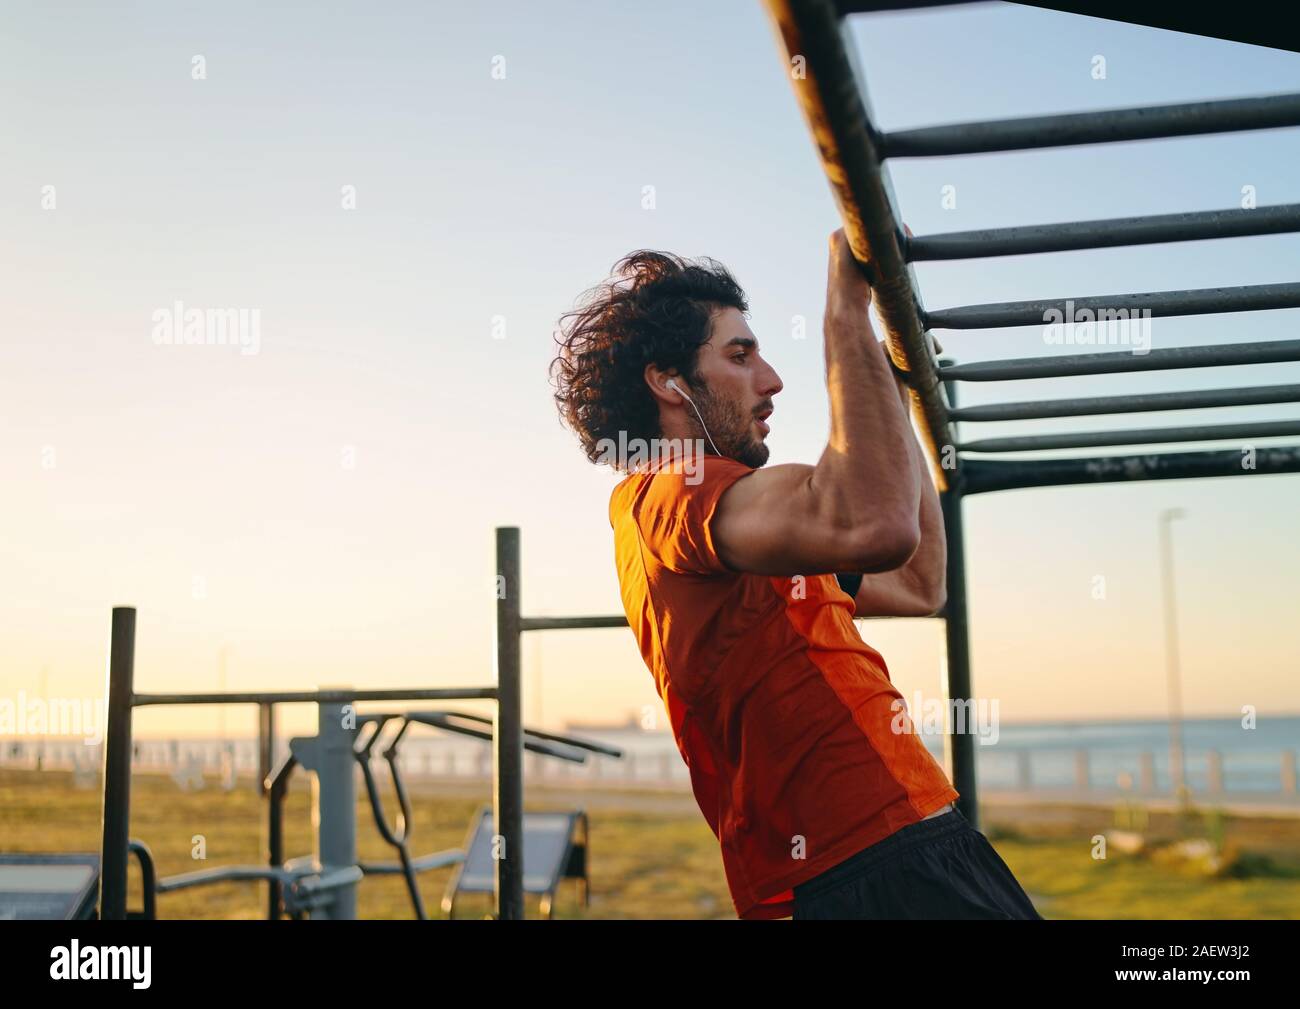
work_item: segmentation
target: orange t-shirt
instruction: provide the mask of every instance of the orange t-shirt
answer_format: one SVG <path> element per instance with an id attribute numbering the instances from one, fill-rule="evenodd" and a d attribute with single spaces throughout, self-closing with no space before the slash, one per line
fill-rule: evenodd
<path id="1" fill-rule="evenodd" d="M 853 621 L 854 603 L 831 574 L 791 578 L 733 572 L 717 556 L 710 525 L 719 499 L 727 488 L 754 469 L 731 459 L 710 455 L 695 459 L 695 469 L 663 465 L 627 476 L 615 489 L 609 502 L 619 580 L 626 615 L 665 706 L 699 806 L 720 843 L 725 873 L 738 916 L 744 920 L 792 916 L 793 888 L 959 797 L 916 733 L 894 729 L 911 724 L 882 657 L 862 640 Z"/>

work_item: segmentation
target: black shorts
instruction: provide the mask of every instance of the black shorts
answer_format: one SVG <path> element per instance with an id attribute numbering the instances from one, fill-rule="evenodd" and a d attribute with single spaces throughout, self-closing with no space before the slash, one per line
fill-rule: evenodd
<path id="1" fill-rule="evenodd" d="M 982 834 L 955 808 L 950 812 L 911 824 L 795 888 L 793 920 L 898 919 L 1042 919 L 1005 863 Z"/>

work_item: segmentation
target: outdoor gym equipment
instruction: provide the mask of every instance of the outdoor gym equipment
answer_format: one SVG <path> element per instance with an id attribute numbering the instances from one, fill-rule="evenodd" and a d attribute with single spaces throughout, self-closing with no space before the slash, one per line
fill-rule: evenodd
<path id="1" fill-rule="evenodd" d="M 153 916 L 155 894 L 234 880 L 265 880 L 268 884 L 268 918 L 356 918 L 356 886 L 366 874 L 403 874 L 417 917 L 426 918 L 416 879 L 418 872 L 463 863 L 466 852 L 454 848 L 413 858 L 408 847 L 411 806 L 396 758 L 400 741 L 413 723 L 491 741 L 494 753 L 492 817 L 495 852 L 491 867 L 497 919 L 523 918 L 525 827 L 522 756 L 524 749 L 581 764 L 590 752 L 621 758 L 621 750 L 590 741 L 525 728 L 521 723 L 519 662 L 498 662 L 496 687 L 373 690 L 340 689 L 288 692 L 166 694 L 136 694 L 133 685 L 136 610 L 123 606 L 113 609 L 109 670 L 108 722 L 105 745 L 102 848 L 98 858 L 98 916 L 108 920 Z M 228 866 L 157 879 L 147 847 L 129 838 L 130 776 L 133 710 L 146 705 L 256 704 L 259 710 L 259 765 L 263 793 L 268 799 L 268 864 Z M 283 803 L 291 773 L 300 765 L 315 775 L 313 821 L 317 826 L 315 853 L 286 861 L 284 857 Z M 397 863 L 362 863 L 357 860 L 354 762 L 360 766 L 378 831 L 398 853 Z M 277 704 L 304 702 L 318 705 L 318 735 L 291 739 L 288 753 L 274 769 L 270 767 L 274 746 L 274 709 Z M 354 705 L 366 701 L 418 701 L 484 699 L 497 701 L 496 719 L 458 712 L 444 711 L 357 714 Z M 401 723 L 397 733 L 380 751 L 390 766 L 400 811 L 395 829 L 388 825 L 370 763 L 377 742 L 389 722 Z M 127 859 L 133 851 L 141 861 L 145 879 L 145 911 L 128 915 L 126 907 Z"/>

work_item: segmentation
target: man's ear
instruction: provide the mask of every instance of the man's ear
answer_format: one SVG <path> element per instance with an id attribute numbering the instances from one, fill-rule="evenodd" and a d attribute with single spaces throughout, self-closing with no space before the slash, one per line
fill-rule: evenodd
<path id="1" fill-rule="evenodd" d="M 683 394 L 667 386 L 667 381 L 674 380 L 679 389 L 683 387 L 685 379 L 675 370 L 663 370 L 652 364 L 648 364 L 645 369 L 643 374 L 648 387 L 653 395 L 664 404 L 680 405 L 684 400 Z"/>

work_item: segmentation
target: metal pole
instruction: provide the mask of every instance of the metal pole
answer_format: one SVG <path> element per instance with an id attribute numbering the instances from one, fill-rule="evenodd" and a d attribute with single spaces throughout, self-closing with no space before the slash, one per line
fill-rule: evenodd
<path id="1" fill-rule="evenodd" d="M 136 610 L 130 607 L 115 607 L 112 611 L 111 636 L 108 676 L 108 721 L 104 746 L 104 787 L 102 815 L 101 868 L 99 902 L 101 920 L 125 920 L 129 842 L 130 775 L 131 771 L 133 669 Z"/>
<path id="2" fill-rule="evenodd" d="M 1170 711 L 1171 763 L 1171 780 L 1176 798 L 1180 805 L 1186 802 L 1188 795 L 1185 773 L 1181 704 L 1180 661 L 1178 642 L 1175 583 L 1171 536 L 1171 521 L 1186 516 L 1183 508 L 1163 509 L 1158 518 L 1162 574 L 1167 669 Z"/>
<path id="3" fill-rule="evenodd" d="M 1149 480 L 1251 476 L 1300 472 L 1300 445 L 1271 447 L 1244 446 L 1240 449 L 1084 458 L 1077 457 L 1041 459 L 1032 462 L 966 459 L 963 466 L 963 493 L 968 495 L 1020 488 Z"/>
<path id="4" fill-rule="evenodd" d="M 1122 108 L 1091 112 L 1026 117 L 919 128 L 885 134 L 879 142 L 885 157 L 929 157 L 1033 149 L 1286 127 L 1300 124 L 1300 94 L 1271 95 L 1204 102 Z"/>
<path id="5" fill-rule="evenodd" d="M 1203 425 L 1183 427 L 1135 429 L 1114 431 L 1069 433 L 984 439 L 959 443 L 958 450 L 970 452 L 1016 452 L 1071 448 L 1228 440 L 1238 440 L 1248 444 L 1259 438 L 1300 435 L 1300 420 L 1218 425 Z"/>
<path id="6" fill-rule="evenodd" d="M 943 612 L 946 642 L 947 697 L 951 708 L 955 713 L 956 703 L 971 701 L 966 710 L 975 711 L 971 676 L 964 548 L 964 532 L 962 503 L 965 479 L 960 474 L 951 480 L 940 498 L 945 527 L 947 558 L 946 584 L 947 601 Z M 957 732 L 957 719 L 953 717 L 945 741 L 948 761 L 952 769 L 953 785 L 960 794 L 957 805 L 965 817 L 977 828 L 979 820 L 974 733 L 970 725 L 962 724 L 963 732 Z M 957 404 L 957 385 L 949 380 L 942 383 L 946 410 Z M 940 366 L 952 364 L 946 359 L 939 362 Z M 945 460 L 940 456 L 935 462 L 941 466 Z M 958 437 L 955 424 L 951 436 Z"/>
<path id="7" fill-rule="evenodd" d="M 1232 209 L 978 230 L 930 235 L 909 239 L 905 244 L 909 261 L 967 259 L 1183 241 L 1216 239 L 1300 231 L 1300 203 L 1243 209 Z"/>
<path id="8" fill-rule="evenodd" d="M 313 780 L 314 819 L 317 826 L 316 858 L 322 878 L 333 872 L 352 869 L 357 865 L 356 830 L 355 758 L 353 752 L 355 712 L 351 704 L 321 703 L 319 707 L 315 774 Z M 351 920 L 357 917 L 356 883 L 346 883 L 332 889 L 330 909 L 322 913 L 313 912 L 313 917 Z"/>
<path id="9" fill-rule="evenodd" d="M 279 867 L 283 861 L 282 810 L 276 808 L 282 800 L 282 796 L 276 793 L 272 779 L 275 744 L 275 716 L 274 705 L 268 703 L 258 705 L 258 789 L 261 796 L 268 799 L 267 859 L 270 866 Z M 279 919 L 282 893 L 278 880 L 268 880 L 268 920 Z"/>
<path id="10" fill-rule="evenodd" d="M 269 793 L 269 777 L 274 767 L 275 741 L 275 722 L 274 705 L 267 703 L 258 705 L 258 793 L 264 796 Z"/>
<path id="11" fill-rule="evenodd" d="M 918 423 L 925 445 L 937 459 L 952 440 L 926 331 L 916 278 L 903 253 L 904 233 L 878 146 L 879 136 L 872 122 L 862 73 L 855 67 L 851 40 L 832 0 L 766 0 L 766 6 L 787 55 L 787 73 L 796 57 L 806 65 L 806 73 L 791 78 L 795 94 L 807 122 L 844 224 L 845 234 L 852 251 L 870 281 L 892 361 L 907 374 L 907 383 L 919 401 Z M 941 491 L 958 471 L 938 470 Z"/>
<path id="12" fill-rule="evenodd" d="M 1145 322 L 1151 318 L 1268 310 L 1300 307 L 1300 282 L 1257 285 L 1084 296 L 1064 299 L 1034 300 L 962 306 L 922 313 L 926 327 L 940 329 L 977 329 L 1024 326 L 1045 327 L 1057 312 L 1061 325 L 1102 324 L 1121 320 Z"/>
<path id="13" fill-rule="evenodd" d="M 964 556 L 964 537 L 960 480 L 940 495 L 947 541 L 947 602 L 944 610 L 947 653 L 947 693 L 950 705 L 967 704 L 968 710 L 975 712 L 971 676 Z M 959 732 L 955 717 L 950 724 L 947 740 L 947 750 L 952 769 L 953 785 L 960 794 L 957 805 L 965 817 L 975 826 L 979 826 L 975 754 L 975 735 L 970 724 L 963 724 Z"/>
<path id="14" fill-rule="evenodd" d="M 1271 340 L 1243 343 L 1177 347 L 1151 350 L 1141 355 L 1127 350 L 977 362 L 943 368 L 940 373 L 940 380 L 997 381 L 1123 373 L 1300 361 L 1300 340 Z"/>
<path id="15" fill-rule="evenodd" d="M 493 797 L 496 910 L 498 920 L 519 920 L 524 917 L 523 864 L 523 829 L 522 706 L 520 665 L 521 637 L 521 563 L 520 532 L 517 527 L 498 527 L 496 531 L 497 593 L 495 666 L 497 685 L 497 704 L 493 737 L 494 763 Z"/>
<path id="16" fill-rule="evenodd" d="M 220 704 L 256 704 L 323 703 L 352 704 L 362 701 L 381 701 L 493 699 L 496 695 L 495 687 L 473 687 L 469 688 L 450 688 L 347 690 L 161 694 L 135 694 L 132 706 Z"/>

